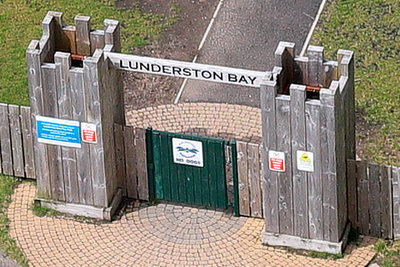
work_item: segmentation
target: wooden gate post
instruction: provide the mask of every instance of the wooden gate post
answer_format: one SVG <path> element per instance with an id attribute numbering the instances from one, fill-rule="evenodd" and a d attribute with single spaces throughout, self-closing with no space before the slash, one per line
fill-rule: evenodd
<path id="1" fill-rule="evenodd" d="M 338 61 L 325 61 L 322 47 L 312 46 L 308 48 L 307 57 L 295 57 L 295 47 L 293 43 L 281 42 L 275 52 L 276 66 L 273 71 L 276 81 L 265 80 L 261 87 L 262 131 L 263 141 L 263 178 L 264 210 L 266 226 L 261 238 L 265 244 L 334 253 L 341 253 L 346 244 L 350 226 L 348 219 L 346 185 L 347 181 L 346 170 L 347 159 L 355 159 L 354 80 L 353 52 L 345 50 L 338 50 Z"/>
<path id="2" fill-rule="evenodd" d="M 125 120 L 124 115 L 123 92 L 119 73 L 104 56 L 104 52 L 120 52 L 119 22 L 114 20 L 104 20 L 104 30 L 92 31 L 90 27 L 90 17 L 75 16 L 75 26 L 64 26 L 61 13 L 49 11 L 43 21 L 43 34 L 40 41 L 32 40 L 26 52 L 29 86 L 37 180 L 37 199 L 43 205 L 64 212 L 91 217 L 110 220 L 113 213 L 119 204 L 125 187 L 123 180 L 117 177 L 114 142 L 114 123 L 124 125 Z"/>

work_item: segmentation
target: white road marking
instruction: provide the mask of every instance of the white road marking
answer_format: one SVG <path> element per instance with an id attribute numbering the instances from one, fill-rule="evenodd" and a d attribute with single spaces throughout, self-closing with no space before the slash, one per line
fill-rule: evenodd
<path id="1" fill-rule="evenodd" d="M 326 2 L 326 0 L 324 0 L 322 1 L 317 14 L 315 18 L 311 28 L 306 39 L 300 54 L 301 57 L 304 56 L 305 53 L 310 41 L 312 36 L 314 32 L 320 17 L 325 6 Z"/>
<path id="2" fill-rule="evenodd" d="M 215 20 L 218 15 L 224 1 L 225 0 L 220 0 L 207 28 L 200 43 L 198 48 L 198 52 L 201 50 L 210 32 Z M 187 83 L 187 79 L 184 79 L 184 80 L 175 99 L 174 104 L 177 104 L 179 101 L 185 87 Z M 198 57 L 196 54 L 192 62 L 195 63 Z"/>

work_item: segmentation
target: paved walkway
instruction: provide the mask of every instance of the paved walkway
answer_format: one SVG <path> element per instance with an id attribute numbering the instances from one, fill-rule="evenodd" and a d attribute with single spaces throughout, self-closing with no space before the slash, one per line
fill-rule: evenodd
<path id="1" fill-rule="evenodd" d="M 313 258 L 288 252 L 282 249 L 263 246 L 260 242 L 260 234 L 265 222 L 259 219 L 240 217 L 233 217 L 231 212 L 226 212 L 162 203 L 155 206 L 147 206 L 135 207 L 131 204 L 127 206 L 126 211 L 117 219 L 111 223 L 85 223 L 63 218 L 42 218 L 34 216 L 30 209 L 35 193 L 35 187 L 32 183 L 24 182 L 16 188 L 8 213 L 10 221 L 10 234 L 16 241 L 18 246 L 22 249 L 32 266 L 191 266 L 337 266 L 365 266 L 374 256 L 373 247 L 374 239 L 365 236 L 357 247 L 349 244 L 345 257 L 336 261 Z"/>

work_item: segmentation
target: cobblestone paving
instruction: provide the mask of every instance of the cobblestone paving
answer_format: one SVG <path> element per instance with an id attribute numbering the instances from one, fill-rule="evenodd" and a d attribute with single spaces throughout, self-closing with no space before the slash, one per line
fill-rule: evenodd
<path id="1" fill-rule="evenodd" d="M 335 261 L 313 258 L 288 252 L 282 249 L 263 246 L 260 242 L 260 233 L 264 225 L 264 220 L 241 217 L 233 217 L 232 213 L 166 203 L 162 203 L 155 206 L 144 206 L 136 207 L 130 203 L 120 217 L 111 223 L 87 224 L 72 219 L 41 217 L 34 216 L 30 209 L 35 193 L 36 186 L 26 181 L 16 188 L 8 213 L 10 221 L 10 233 L 29 260 L 31 266 L 195 266 L 365 266 L 374 256 L 373 247 L 374 239 L 367 237 L 362 238 L 359 246 L 349 245 L 344 258 Z"/>
<path id="2" fill-rule="evenodd" d="M 144 128 L 151 127 L 155 130 L 166 131 L 191 134 L 199 136 L 217 137 L 226 139 L 230 139 L 248 142 L 257 143 L 261 143 L 261 110 L 257 108 L 239 105 L 210 103 L 185 103 L 174 105 L 163 105 L 155 107 L 150 107 L 138 110 L 131 110 L 126 113 L 126 120 L 128 125 Z"/>

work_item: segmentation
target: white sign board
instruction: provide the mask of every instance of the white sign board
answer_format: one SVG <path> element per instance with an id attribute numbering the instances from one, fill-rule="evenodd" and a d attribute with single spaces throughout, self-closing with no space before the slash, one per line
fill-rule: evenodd
<path id="1" fill-rule="evenodd" d="M 74 121 L 55 118 L 50 117 L 36 116 L 37 140 L 40 144 L 41 143 L 79 148 L 81 147 L 80 137 L 79 130 L 80 128 L 79 121 Z"/>
<path id="2" fill-rule="evenodd" d="M 173 156 L 174 163 L 187 165 L 199 167 L 203 167 L 203 155 L 202 142 L 184 139 L 172 138 L 172 142 Z"/>
<path id="3" fill-rule="evenodd" d="M 269 161 L 269 168 L 271 171 L 284 172 L 285 172 L 285 153 L 283 152 L 270 150 L 268 151 Z"/>
<path id="4" fill-rule="evenodd" d="M 297 150 L 297 166 L 298 170 L 303 171 L 310 172 L 314 172 L 314 157 L 312 152 L 304 151 L 299 150 L 298 152 Z"/>
<path id="5" fill-rule="evenodd" d="M 271 77 L 271 72 L 256 71 L 240 69 L 218 66 L 164 59 L 139 56 L 110 52 L 105 52 L 105 56 L 110 59 L 114 66 L 122 70 L 139 72 L 143 73 L 163 75 L 183 78 L 209 81 L 239 85 L 251 87 L 260 87 L 262 79 L 269 78 Z"/>
<path id="6" fill-rule="evenodd" d="M 83 142 L 96 144 L 97 142 L 97 137 L 96 124 L 86 123 L 82 122 L 81 125 L 81 134 L 82 140 Z"/>

